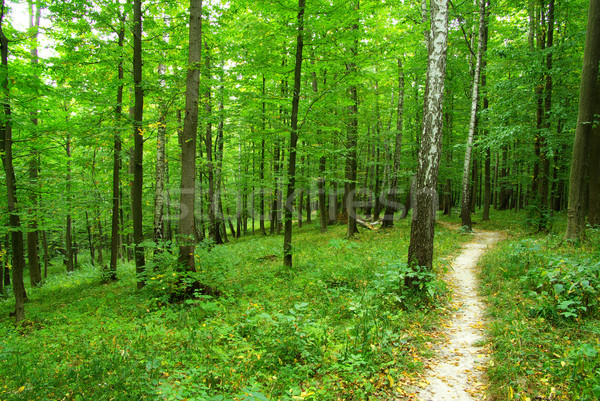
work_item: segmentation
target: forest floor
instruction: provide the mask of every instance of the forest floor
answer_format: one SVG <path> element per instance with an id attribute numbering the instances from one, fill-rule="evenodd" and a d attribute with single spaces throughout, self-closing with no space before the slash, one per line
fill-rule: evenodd
<path id="1" fill-rule="evenodd" d="M 489 353 L 484 346 L 484 332 L 485 328 L 484 307 L 477 292 L 477 267 L 478 261 L 488 248 L 504 238 L 504 234 L 496 232 L 474 231 L 472 241 L 464 245 L 462 251 L 452 263 L 451 268 L 446 277 L 447 282 L 453 290 L 452 311 L 447 321 L 443 323 L 439 336 L 440 340 L 438 344 L 432 344 L 436 355 L 424 363 L 427 368 L 425 374 L 409 392 L 408 400 L 435 401 L 456 400 L 460 401 L 485 400 L 485 378 L 483 377 Z"/>

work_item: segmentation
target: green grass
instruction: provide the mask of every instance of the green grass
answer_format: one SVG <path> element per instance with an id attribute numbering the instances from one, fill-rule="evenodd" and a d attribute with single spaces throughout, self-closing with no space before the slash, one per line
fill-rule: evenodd
<path id="1" fill-rule="evenodd" d="M 282 237 L 253 235 L 211 249 L 199 247 L 197 251 L 198 278 L 223 292 L 219 298 L 205 297 L 177 303 L 167 303 L 178 281 L 173 269 L 174 257 L 163 256 L 144 291 L 136 292 L 134 268 L 127 264 L 119 266 L 119 282 L 108 284 L 102 282 L 100 273 L 87 264 L 71 275 L 54 272 L 42 288 L 29 291 L 31 302 L 26 305 L 27 320 L 15 326 L 8 314 L 12 307 L 12 299 L 0 303 L 0 393 L 1 400 L 129 400 L 150 399 L 225 400 L 304 399 L 308 400 L 365 399 L 389 399 L 398 387 L 398 380 L 422 369 L 421 359 L 428 349 L 425 345 L 444 312 L 448 294 L 441 283 L 431 287 L 431 297 L 398 290 L 399 271 L 405 260 L 409 239 L 409 220 L 403 220 L 389 231 L 363 231 L 353 239 L 345 239 L 345 226 L 333 226 L 324 234 L 319 234 L 317 224 L 307 225 L 294 233 L 294 268 L 288 269 L 282 266 Z M 435 245 L 436 269 L 443 270 L 448 259 L 468 237 L 438 226 Z"/>
<path id="2" fill-rule="evenodd" d="M 550 234 L 534 234 L 532 227 L 525 227 L 482 258 L 481 286 L 488 303 L 489 321 L 488 334 L 492 357 L 488 372 L 490 384 L 489 392 L 493 400 L 526 400 L 543 399 L 566 400 L 600 400 L 600 313 L 600 231 L 588 230 L 589 241 L 584 244 L 571 244 L 563 241 L 565 222 L 565 216 L 557 215 Z M 501 228 L 502 221 L 494 223 Z"/>

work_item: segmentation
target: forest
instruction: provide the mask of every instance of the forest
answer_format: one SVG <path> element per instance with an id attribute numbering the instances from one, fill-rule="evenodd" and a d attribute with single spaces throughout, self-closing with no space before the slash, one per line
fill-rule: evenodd
<path id="1" fill-rule="evenodd" d="M 445 400 L 440 385 L 460 390 L 474 400 L 600 400 L 600 73 L 600 0 L 280 0 L 269 2 L 238 0 L 132 0 L 0 0 L 0 157 L 0 400 Z M 447 362 L 454 371 L 444 385 L 436 382 L 436 368 Z M 467 345 L 461 340 L 473 331 L 478 337 Z M 477 354 L 476 361 L 466 361 L 462 354 Z"/>

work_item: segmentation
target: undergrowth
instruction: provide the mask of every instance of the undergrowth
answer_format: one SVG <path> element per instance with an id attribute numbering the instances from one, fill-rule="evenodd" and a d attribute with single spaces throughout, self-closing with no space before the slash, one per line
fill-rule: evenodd
<path id="1" fill-rule="evenodd" d="M 484 256 L 482 260 L 481 285 L 488 302 L 490 344 L 493 356 L 488 369 L 491 396 L 497 400 L 544 400 L 600 400 L 600 316 L 599 312 L 600 296 L 600 231 L 588 229 L 588 241 L 583 244 L 574 244 L 563 241 L 564 216 L 558 215 L 554 222 L 554 231 L 546 235 L 533 234 L 525 228 L 522 234 L 512 238 Z"/>
<path id="2" fill-rule="evenodd" d="M 175 400 L 336 400 L 389 399 L 398 389 L 398 380 L 422 368 L 421 362 L 430 333 L 436 328 L 449 292 L 435 277 L 422 277 L 422 289 L 413 292 L 398 289 L 408 245 L 409 227 L 405 219 L 390 230 L 364 231 L 352 239 L 344 239 L 344 226 L 331 227 L 326 234 L 319 234 L 316 225 L 305 225 L 294 237 L 294 268 L 285 268 L 282 263 L 281 236 L 250 236 L 223 246 L 199 246 L 196 252 L 198 273 L 183 276 L 178 272 L 174 254 L 157 255 L 147 278 L 148 285 L 141 291 L 135 291 L 135 268 L 129 264 L 119 265 L 119 282 L 103 283 L 101 273 L 87 264 L 72 274 L 54 273 L 42 288 L 30 289 L 26 320 L 15 326 L 8 316 L 13 301 L 0 302 L 0 400 L 129 400 L 152 399 Z M 436 266 L 443 269 L 445 257 L 469 239 L 439 226 L 436 230 Z M 197 281 L 219 290 L 219 296 L 173 297 L 186 280 Z"/>

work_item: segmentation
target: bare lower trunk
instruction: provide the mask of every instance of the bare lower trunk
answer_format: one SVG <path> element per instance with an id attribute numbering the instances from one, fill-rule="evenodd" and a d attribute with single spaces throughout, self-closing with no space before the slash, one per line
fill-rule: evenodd
<path id="1" fill-rule="evenodd" d="M 569 185 L 568 214 L 567 227 L 565 236 L 567 240 L 585 239 L 586 180 L 592 135 L 593 123 L 595 119 L 594 113 L 598 108 L 600 85 L 598 78 L 598 70 L 600 59 L 600 0 L 591 0 L 589 5 L 588 20 L 579 102 L 579 109 L 571 167 Z M 592 158 L 598 159 L 598 155 L 593 153 Z"/>
<path id="2" fill-rule="evenodd" d="M 183 269 L 191 272 L 195 271 L 195 230 L 194 226 L 195 206 L 196 149 L 196 137 L 198 122 L 199 76 L 199 64 L 201 60 L 202 40 L 201 36 L 202 18 L 202 0 L 190 0 L 189 44 L 188 67 L 186 82 L 186 101 L 184 125 L 181 141 L 181 161 L 182 165 L 180 202 L 181 208 L 179 226 L 179 261 Z"/>

